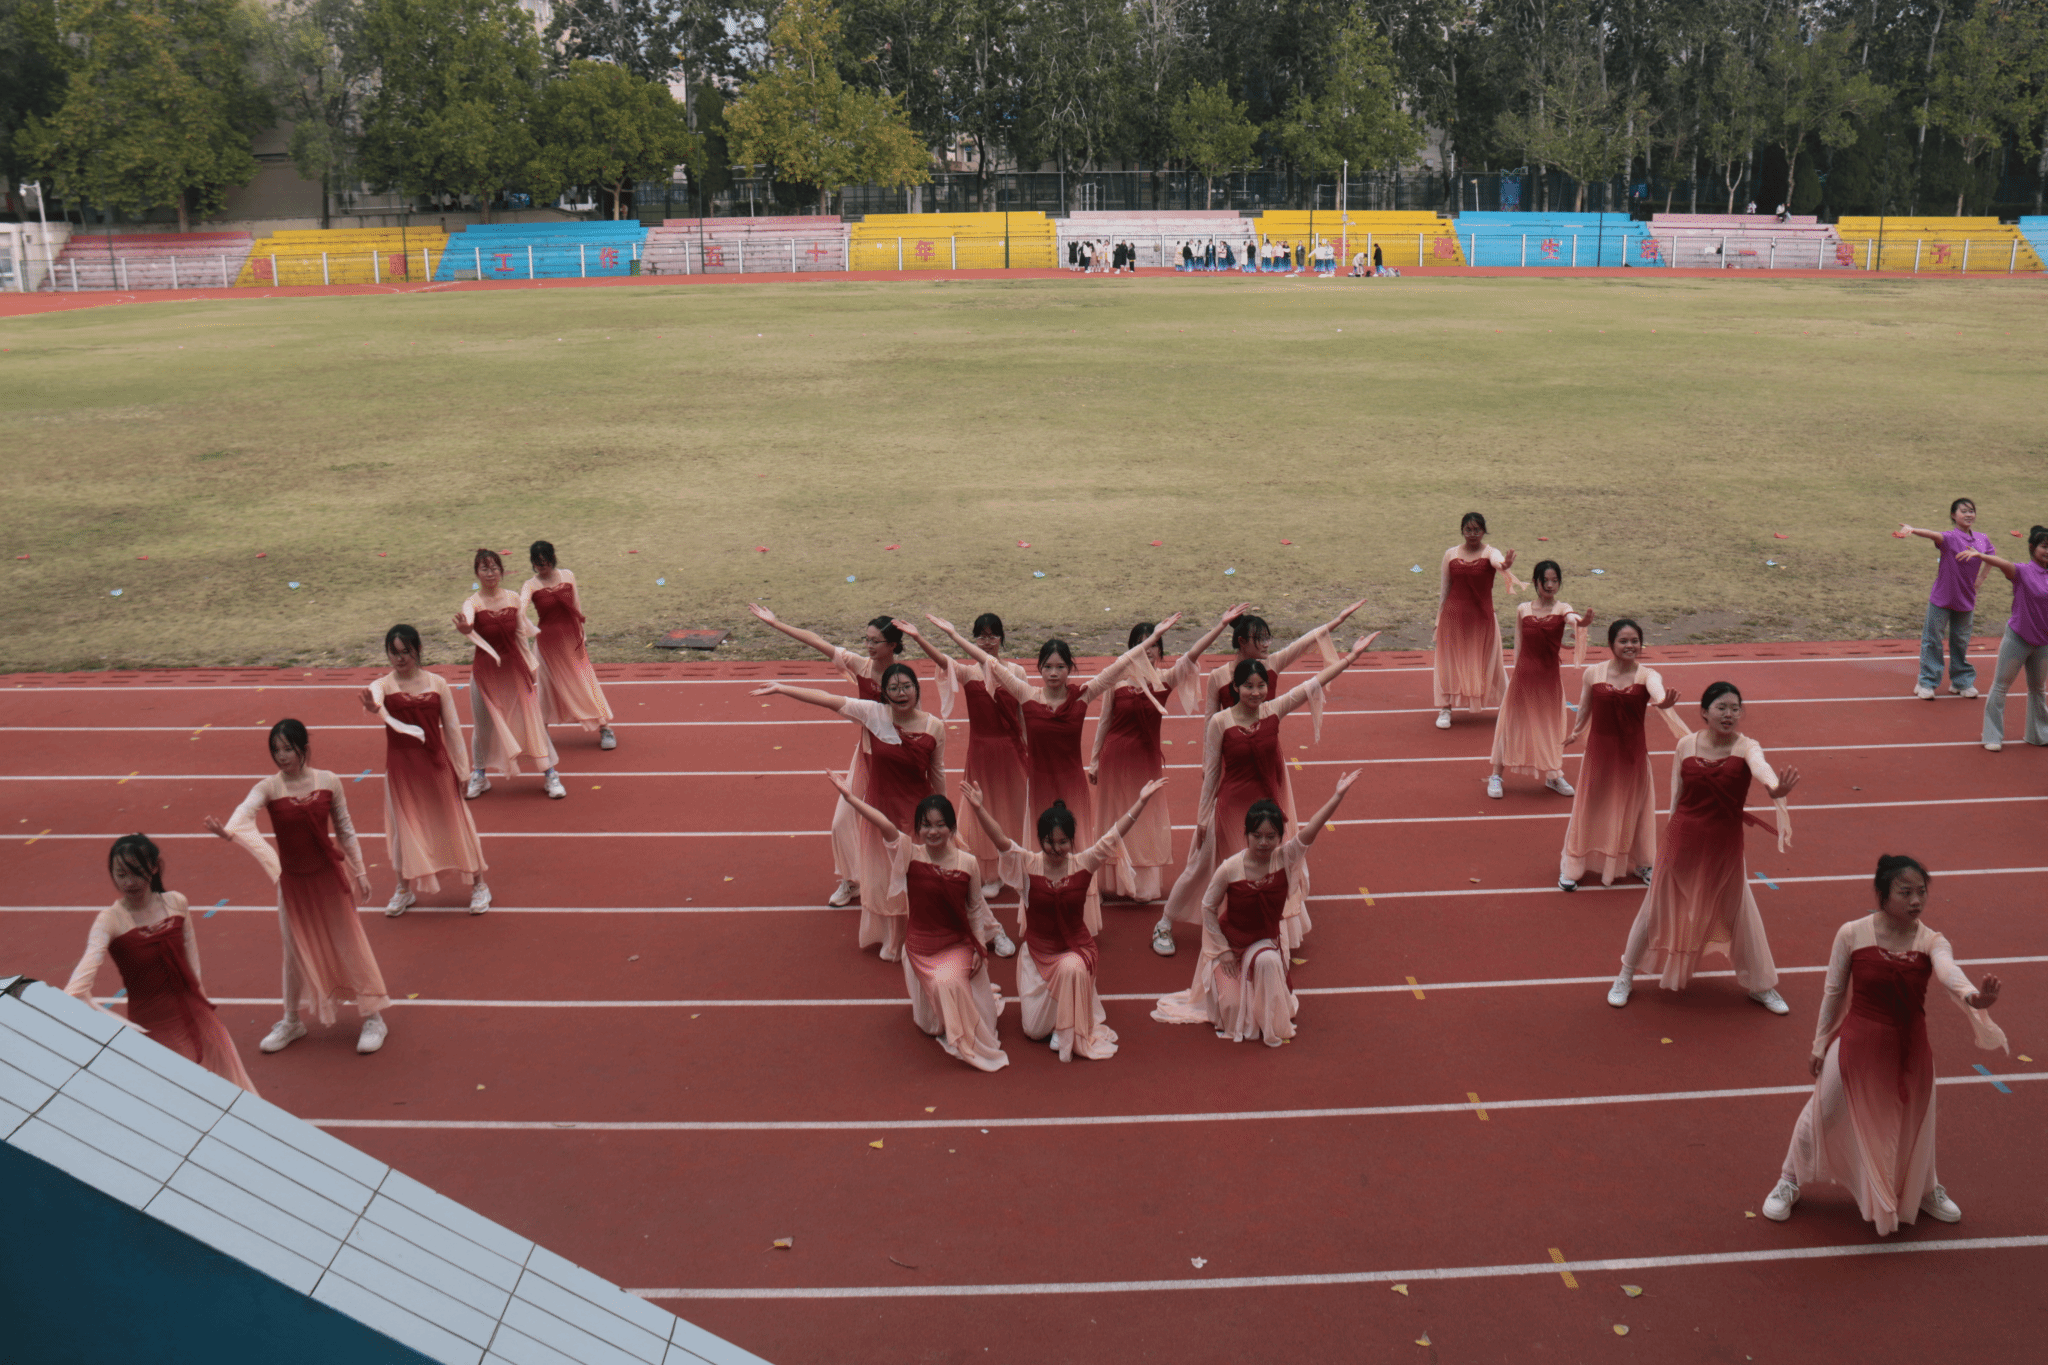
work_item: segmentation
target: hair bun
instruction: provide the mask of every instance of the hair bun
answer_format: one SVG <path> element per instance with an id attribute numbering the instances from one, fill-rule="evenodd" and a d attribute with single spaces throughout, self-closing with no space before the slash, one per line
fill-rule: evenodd
<path id="1" fill-rule="evenodd" d="M 1062 799 L 1055 799 L 1052 805 L 1051 809 L 1064 810 L 1068 809 L 1066 804 Z"/>

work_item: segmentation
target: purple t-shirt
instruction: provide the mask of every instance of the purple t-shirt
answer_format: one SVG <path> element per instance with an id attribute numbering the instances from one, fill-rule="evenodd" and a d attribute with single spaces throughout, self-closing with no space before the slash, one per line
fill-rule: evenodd
<path id="1" fill-rule="evenodd" d="M 1932 605 L 1954 611 L 1974 612 L 1977 584 L 1983 566 L 1977 560 L 1959 563 L 1955 557 L 1961 551 L 1974 549 L 1987 554 L 1994 551 L 1994 544 L 1985 533 L 1965 532 L 1954 527 L 1942 533 L 1938 546 L 1938 570 L 1929 600 Z"/>
<path id="2" fill-rule="evenodd" d="M 2044 568 L 2030 557 L 2019 562 L 2013 584 L 2013 609 L 2007 625 L 2028 644 L 2035 647 L 2048 645 L 2048 568 Z"/>

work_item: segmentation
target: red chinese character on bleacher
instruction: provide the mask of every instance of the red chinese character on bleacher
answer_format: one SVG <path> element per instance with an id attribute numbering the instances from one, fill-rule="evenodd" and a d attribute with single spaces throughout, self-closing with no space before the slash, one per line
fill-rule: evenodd
<path id="1" fill-rule="evenodd" d="M 806 254 L 813 262 L 822 261 L 829 253 L 823 244 L 814 242 L 806 249 Z"/>
<path id="2" fill-rule="evenodd" d="M 1854 264 L 1854 249 L 1849 243 L 1838 243 L 1835 248 L 1835 256 L 1837 265 L 1846 267 Z"/>
<path id="3" fill-rule="evenodd" d="M 606 247 L 601 249 L 600 256 L 600 262 L 601 268 L 610 269 L 616 268 L 619 262 L 619 250 L 615 247 Z"/>
<path id="4" fill-rule="evenodd" d="M 703 246 L 703 264 L 705 268 L 720 267 L 724 264 L 722 244 L 708 243 Z"/>
<path id="5" fill-rule="evenodd" d="M 1945 264 L 1949 259 L 1953 248 L 1947 243 L 1935 243 L 1934 248 L 1934 260 L 1936 264 Z"/>
<path id="6" fill-rule="evenodd" d="M 1540 249 L 1543 257 L 1550 260 L 1555 260 L 1559 258 L 1561 243 L 1555 239 L 1545 239 L 1540 244 Z"/>
<path id="7" fill-rule="evenodd" d="M 510 274 L 512 268 L 510 263 L 511 257 L 511 252 L 494 252 L 494 258 L 498 263 L 493 273 Z"/>
<path id="8" fill-rule="evenodd" d="M 1639 254 L 1640 258 L 1646 261 L 1661 261 L 1661 244 L 1657 238 L 1644 238 L 1641 243 Z"/>
<path id="9" fill-rule="evenodd" d="M 393 279 L 409 279 L 408 261 L 406 256 L 402 253 L 391 253 L 387 270 L 388 276 Z"/>
<path id="10" fill-rule="evenodd" d="M 1455 239 L 1447 236 L 1439 236 L 1434 241 L 1433 253 L 1436 258 L 1443 259 L 1454 259 L 1458 253 L 1458 248 Z"/>
<path id="11" fill-rule="evenodd" d="M 934 243 L 928 240 L 920 240 L 915 244 L 914 253 L 915 258 L 920 261 L 929 261 L 933 258 L 934 250 Z"/>

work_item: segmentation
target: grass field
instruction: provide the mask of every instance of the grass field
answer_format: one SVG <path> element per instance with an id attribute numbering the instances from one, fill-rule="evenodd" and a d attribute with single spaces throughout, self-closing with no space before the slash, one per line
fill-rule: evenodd
<path id="1" fill-rule="evenodd" d="M 552 539 L 583 582 L 595 657 L 644 660 L 659 633 L 680 624 L 734 628 L 726 654 L 789 652 L 743 613 L 749 597 L 842 640 L 877 611 L 1001 612 L 1017 645 L 1057 632 L 1092 651 L 1119 645 L 1130 622 L 1178 609 L 1203 622 L 1237 599 L 1252 599 L 1283 633 L 1358 595 L 1389 645 L 1427 642 L 1439 557 L 1468 507 L 1488 514 L 1495 544 L 1563 562 L 1573 603 L 1647 618 L 1653 640 L 1917 635 L 1932 551 L 1886 534 L 1901 519 L 1941 526 L 1951 497 L 1974 496 L 1994 539 L 2048 518 L 2042 394 L 2048 393 L 2048 283 L 2010 282 L 1475 278 L 1316 282 L 1162 277 L 1135 280 L 689 285 L 155 304 L 0 319 L 0 392 L 10 582 L 0 669 L 373 661 L 392 621 L 420 624 L 433 662 L 457 657 L 450 617 L 470 587 L 469 550 Z M 2005 590 L 1992 586 L 1979 631 L 2004 618 Z"/>

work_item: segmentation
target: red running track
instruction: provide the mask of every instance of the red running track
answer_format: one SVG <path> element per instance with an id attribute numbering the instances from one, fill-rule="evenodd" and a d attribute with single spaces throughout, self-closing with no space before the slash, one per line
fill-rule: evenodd
<path id="1" fill-rule="evenodd" d="M 353 1054 L 353 1021 L 266 1058 L 254 1046 L 277 1014 L 278 944 L 265 882 L 246 855 L 199 832 L 265 772 L 262 729 L 288 713 L 314 728 L 316 763 L 343 774 L 359 829 L 382 829 L 381 738 L 352 701 L 363 672 L 237 670 L 0 678 L 8 818 L 0 821 L 0 969 L 63 982 L 108 886 L 99 868 L 110 837 L 140 827 L 165 845 L 168 884 L 218 912 L 201 925 L 207 980 L 265 1095 L 533 1238 L 777 1362 L 870 1360 L 1585 1359 L 1603 1351 L 1653 1361 L 1943 1358 L 1960 1338 L 1994 1359 L 2038 1350 L 2048 1249 L 2048 1189 L 2035 1138 L 2048 1114 L 2048 973 L 2039 930 L 2048 765 L 2022 743 L 1993 756 L 1974 744 L 1980 703 L 1911 700 L 1912 658 L 1892 642 L 1658 649 L 1654 663 L 1689 697 L 1724 676 L 1751 698 L 1746 730 L 1803 773 L 1790 852 L 1751 838 L 1751 866 L 1793 1016 L 1772 1018 L 1720 975 L 1679 996 L 1644 988 L 1625 1012 L 1602 1002 L 1639 889 L 1553 889 L 1567 802 L 1511 778 L 1505 801 L 1483 797 L 1490 719 L 1432 728 L 1425 655 L 1386 653 L 1336 686 L 1321 744 L 1300 716 L 1282 734 L 1306 803 L 1358 762 L 1368 774 L 1313 855 L 1316 928 L 1301 951 L 1302 1037 L 1278 1052 L 1148 1020 L 1152 998 L 1185 985 L 1194 953 L 1160 960 L 1146 943 L 1154 910 L 1110 907 L 1100 977 L 1123 1048 L 1113 1061 L 1065 1065 L 1002 1021 L 1011 1067 L 990 1077 L 953 1062 L 910 1024 L 900 971 L 854 949 L 854 911 L 828 911 L 830 793 L 818 773 L 847 759 L 851 726 L 746 690 L 765 676 L 824 678 L 805 663 L 604 667 L 622 743 L 605 754 L 574 730 L 557 731 L 569 801 L 546 802 L 535 778 L 503 782 L 476 804 L 498 908 L 473 920 L 458 905 L 365 920 L 395 996 L 390 1044 L 374 1059 Z M 1937 870 L 1929 918 L 1969 961 L 1998 961 L 2014 1055 L 1977 1053 L 1948 1005 L 1930 1008 L 1941 1087 L 1941 1176 L 1967 1217 L 1876 1239 L 1843 1192 L 1813 1188 L 1788 1225 L 1756 1219 L 1801 1103 L 1820 973 L 1835 925 L 1865 910 L 1877 852 L 1913 851 Z M 1195 721 L 1169 720 L 1169 800 L 1184 826 L 1197 793 Z"/>

